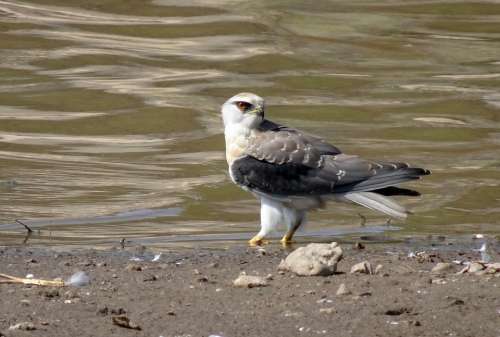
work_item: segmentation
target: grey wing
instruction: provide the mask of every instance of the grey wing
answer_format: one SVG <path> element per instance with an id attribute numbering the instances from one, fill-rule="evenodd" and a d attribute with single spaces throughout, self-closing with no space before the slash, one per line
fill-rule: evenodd
<path id="1" fill-rule="evenodd" d="M 300 131 L 278 126 L 264 131 L 251 139 L 250 144 L 246 152 L 246 156 L 235 161 L 231 167 L 233 179 L 239 184 L 264 193 L 279 195 L 321 195 L 362 191 L 372 191 L 385 188 L 408 180 L 417 179 L 422 175 L 429 174 L 429 171 L 419 168 L 412 168 L 403 163 L 384 163 L 365 160 L 356 156 L 351 156 L 340 153 L 338 149 L 319 138 L 304 134 Z"/>
<path id="2" fill-rule="evenodd" d="M 321 152 L 321 154 L 327 154 L 331 155 L 340 154 L 341 152 L 338 148 L 330 144 L 323 139 L 315 136 L 310 135 L 299 130 L 287 127 L 283 125 L 278 124 L 268 120 L 264 120 L 259 127 L 260 131 L 269 131 L 286 133 L 286 136 L 292 138 L 292 140 L 301 143 L 308 143 L 312 145 L 316 150 Z"/>
<path id="3" fill-rule="evenodd" d="M 280 165 L 288 163 L 293 163 L 299 165 L 304 165 L 308 167 L 316 168 L 321 167 L 324 155 L 333 155 L 342 153 L 339 149 L 320 138 L 309 135 L 295 129 L 290 128 L 265 120 L 262 124 L 259 132 L 253 135 L 250 139 L 249 145 L 245 153 L 257 159 Z"/>

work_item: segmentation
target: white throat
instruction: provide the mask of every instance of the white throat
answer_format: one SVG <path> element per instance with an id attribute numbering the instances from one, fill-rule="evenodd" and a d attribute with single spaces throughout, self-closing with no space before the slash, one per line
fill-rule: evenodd
<path id="1" fill-rule="evenodd" d="M 225 126 L 224 132 L 226 145 L 226 149 L 232 145 L 239 145 L 241 146 L 246 145 L 251 134 L 251 129 L 244 125 L 238 124 L 229 124 Z"/>
<path id="2" fill-rule="evenodd" d="M 230 166 L 237 159 L 242 157 L 246 155 L 246 150 L 249 144 L 250 139 L 252 132 L 252 130 L 244 125 L 238 124 L 228 124 L 225 128 L 224 135 L 225 133 L 226 153 L 226 160 Z"/>

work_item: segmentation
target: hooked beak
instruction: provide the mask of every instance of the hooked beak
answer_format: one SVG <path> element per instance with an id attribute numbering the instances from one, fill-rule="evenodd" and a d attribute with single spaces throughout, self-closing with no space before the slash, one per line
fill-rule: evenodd
<path id="1" fill-rule="evenodd" d="M 245 113 L 251 113 L 261 117 L 264 117 L 264 107 L 262 106 L 257 106 L 251 110 L 250 110 Z"/>

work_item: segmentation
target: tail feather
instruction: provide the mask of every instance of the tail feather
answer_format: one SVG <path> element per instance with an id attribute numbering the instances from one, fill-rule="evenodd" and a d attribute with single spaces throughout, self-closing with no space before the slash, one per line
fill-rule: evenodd
<path id="1" fill-rule="evenodd" d="M 404 219 L 408 216 L 408 211 L 402 206 L 398 204 L 392 200 L 382 195 L 376 193 L 370 192 L 356 192 L 352 193 L 348 193 L 343 195 L 345 199 L 373 210 L 381 212 L 395 218 Z"/>
<path id="2" fill-rule="evenodd" d="M 406 188 L 397 187 L 395 186 L 391 186 L 383 188 L 370 191 L 384 196 L 396 196 L 394 195 L 403 196 L 419 196 L 421 195 L 418 191 Z"/>
<path id="3" fill-rule="evenodd" d="M 403 168 L 391 172 L 378 174 L 364 180 L 344 185 L 337 186 L 335 190 L 336 193 L 347 193 L 354 192 L 371 191 L 388 187 L 408 181 L 420 179 L 421 176 L 430 174 L 430 171 L 419 168 Z"/>

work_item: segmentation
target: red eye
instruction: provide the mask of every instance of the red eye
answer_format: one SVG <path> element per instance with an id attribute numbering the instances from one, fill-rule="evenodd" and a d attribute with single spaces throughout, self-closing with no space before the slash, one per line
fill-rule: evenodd
<path id="1" fill-rule="evenodd" d="M 236 102 L 237 107 L 242 111 L 244 112 L 244 111 L 248 110 L 251 106 L 251 104 L 243 101 L 240 101 Z"/>

